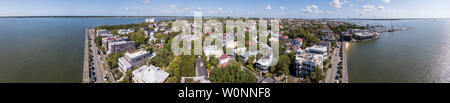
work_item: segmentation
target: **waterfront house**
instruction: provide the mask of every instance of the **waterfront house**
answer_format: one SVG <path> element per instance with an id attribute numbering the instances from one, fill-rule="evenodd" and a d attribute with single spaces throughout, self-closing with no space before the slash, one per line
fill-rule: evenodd
<path id="1" fill-rule="evenodd" d="M 128 37 L 105 37 L 103 38 L 102 39 L 102 46 L 106 48 L 107 46 L 108 48 L 108 44 L 112 42 L 127 41 L 129 40 Z"/>
<path id="2" fill-rule="evenodd" d="M 132 79 L 134 84 L 135 83 L 163 83 L 168 77 L 169 75 L 170 74 L 162 70 L 160 70 L 160 68 L 153 65 L 147 66 L 148 65 L 144 65 L 137 69 L 132 72 L 133 75 Z"/>
<path id="3" fill-rule="evenodd" d="M 97 35 L 95 36 L 100 37 L 112 37 L 113 35 L 108 31 L 104 29 L 99 29 L 101 30 L 97 30 Z"/>
<path id="4" fill-rule="evenodd" d="M 108 49 L 107 54 L 118 52 L 122 52 L 134 50 L 135 48 L 136 42 L 132 41 L 118 41 L 116 42 L 112 42 L 108 43 Z"/>
<path id="5" fill-rule="evenodd" d="M 364 32 L 360 32 L 354 33 L 353 38 L 358 40 L 373 39 L 377 38 L 379 35 L 379 33 L 377 32 L 370 32 L 366 31 Z"/>

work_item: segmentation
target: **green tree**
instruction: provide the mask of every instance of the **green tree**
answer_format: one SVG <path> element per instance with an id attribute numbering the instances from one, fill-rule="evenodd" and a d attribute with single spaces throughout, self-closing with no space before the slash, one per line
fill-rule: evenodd
<path id="1" fill-rule="evenodd" d="M 138 45 L 145 44 L 146 43 L 146 39 L 145 36 L 142 36 L 140 35 L 136 37 L 136 42 Z"/>
<path id="2" fill-rule="evenodd" d="M 240 63 L 235 61 L 232 61 L 229 66 L 221 68 L 213 69 L 211 73 L 210 80 L 214 83 L 255 83 L 256 81 L 256 76 L 250 71 L 246 69 L 242 69 Z"/>
<path id="3" fill-rule="evenodd" d="M 118 52 L 110 54 L 106 61 L 107 61 L 108 66 L 112 68 L 114 68 L 118 67 L 118 58 L 122 57 L 124 53 L 120 52 Z"/>
<path id="4" fill-rule="evenodd" d="M 178 56 L 173 59 L 170 63 L 168 67 L 168 71 L 171 76 L 174 80 L 170 80 L 173 81 L 179 82 L 181 78 L 182 77 L 191 77 L 195 76 L 195 58 L 196 60 L 195 56 L 191 55 L 181 55 L 183 56 Z"/>
<path id="5" fill-rule="evenodd" d="M 163 67 L 161 68 L 167 67 L 172 60 L 173 58 L 173 56 L 172 51 L 171 53 L 168 49 L 164 48 L 160 48 L 162 49 L 159 49 L 156 56 L 149 61 L 149 63 L 154 65 L 158 67 Z"/>
<path id="6" fill-rule="evenodd" d="M 289 57 L 286 55 L 281 55 L 278 60 L 278 62 L 276 66 L 275 66 L 276 68 L 275 73 L 285 74 L 289 74 L 289 66 L 291 62 Z"/>

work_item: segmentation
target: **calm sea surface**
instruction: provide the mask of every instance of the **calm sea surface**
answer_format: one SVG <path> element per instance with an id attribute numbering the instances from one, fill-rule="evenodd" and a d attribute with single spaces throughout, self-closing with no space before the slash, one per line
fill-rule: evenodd
<path id="1" fill-rule="evenodd" d="M 10 82 L 29 83 L 41 82 L 48 83 L 67 83 L 65 82 L 74 83 L 81 82 L 82 76 L 83 55 L 84 45 L 85 29 L 103 25 L 138 23 L 144 22 L 146 18 L 0 18 L 0 82 L 12 83 Z"/>
<path id="2" fill-rule="evenodd" d="M 401 20 L 391 21 L 369 20 L 351 20 L 347 21 L 362 25 L 369 24 L 380 24 L 390 26 L 408 27 L 411 28 L 405 31 L 400 31 L 389 33 L 384 33 L 379 40 L 363 42 L 353 44 L 351 49 L 349 52 L 348 64 L 349 70 L 349 81 L 353 83 L 415 83 L 419 82 L 432 83 L 450 82 L 450 19 L 416 19 L 414 20 Z"/>

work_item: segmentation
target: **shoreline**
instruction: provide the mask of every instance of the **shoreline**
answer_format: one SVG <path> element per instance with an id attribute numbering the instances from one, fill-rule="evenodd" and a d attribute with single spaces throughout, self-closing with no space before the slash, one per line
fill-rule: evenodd
<path id="1" fill-rule="evenodd" d="M 83 65 L 82 74 L 83 74 L 82 79 L 82 83 L 88 83 L 90 82 L 89 75 L 89 48 L 88 44 L 89 38 L 89 34 L 88 36 L 89 29 L 86 29 L 85 32 L 85 38 L 84 53 Z"/>
<path id="2" fill-rule="evenodd" d="M 350 42 L 344 42 L 343 55 L 343 67 L 342 74 L 343 74 L 342 78 L 342 82 L 345 83 L 349 83 L 348 70 L 348 51 L 352 49 L 351 48 L 353 44 Z"/>

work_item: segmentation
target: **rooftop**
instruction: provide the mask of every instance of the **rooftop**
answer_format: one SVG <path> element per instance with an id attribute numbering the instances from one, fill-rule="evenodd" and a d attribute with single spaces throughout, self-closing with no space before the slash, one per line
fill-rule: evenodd
<path id="1" fill-rule="evenodd" d="M 140 50 L 134 53 L 125 53 L 125 55 L 126 57 L 132 59 L 130 58 L 134 58 L 144 55 L 149 54 L 149 52 L 145 50 Z"/>
<path id="2" fill-rule="evenodd" d="M 201 57 L 198 57 L 196 60 L 196 65 L 195 67 L 196 71 L 196 75 L 197 77 L 202 76 L 208 76 L 206 65 Z"/>
<path id="3" fill-rule="evenodd" d="M 137 69 L 132 72 L 134 77 L 138 79 L 138 80 L 142 80 L 145 83 L 162 83 L 168 78 L 169 74 L 169 73 L 166 72 L 159 69 L 159 67 L 156 67 L 152 65 L 149 66 L 145 65 Z"/>

